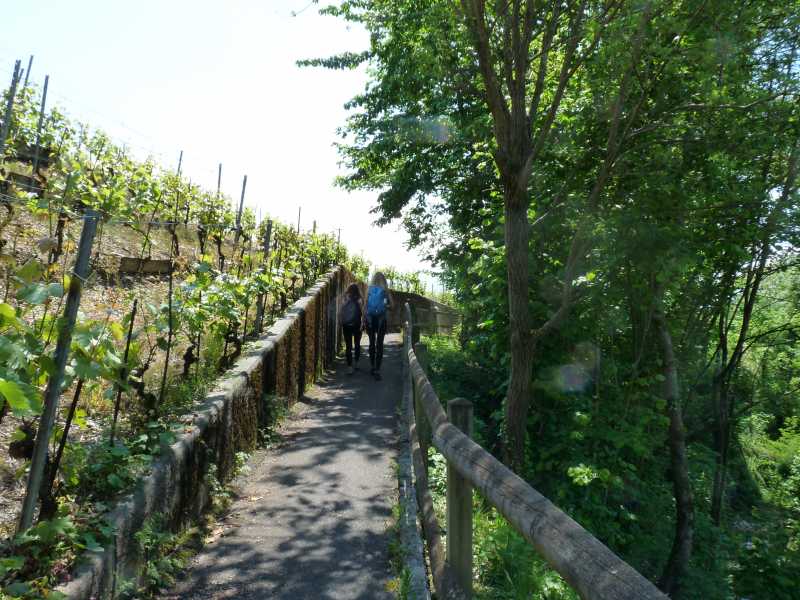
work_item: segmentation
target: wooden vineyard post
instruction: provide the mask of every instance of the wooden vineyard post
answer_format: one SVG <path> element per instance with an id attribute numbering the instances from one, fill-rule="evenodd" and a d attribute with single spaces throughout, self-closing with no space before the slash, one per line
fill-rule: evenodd
<path id="1" fill-rule="evenodd" d="M 79 243 L 75 267 L 70 283 L 63 319 L 59 329 L 54 358 L 53 371 L 48 381 L 44 397 L 44 407 L 36 438 L 18 531 L 23 532 L 31 526 L 40 488 L 42 483 L 48 450 L 48 446 L 56 415 L 74 328 L 76 321 L 83 285 L 88 275 L 90 257 L 98 222 L 98 212 L 88 209 L 84 215 L 84 221 Z"/>
<path id="2" fill-rule="evenodd" d="M 224 240 L 225 231 L 224 230 L 218 234 L 220 236 L 220 240 L 217 247 L 218 249 L 218 260 L 219 270 L 224 273 L 224 265 L 225 259 L 222 253 L 222 240 Z M 218 168 L 217 194 L 216 196 L 218 202 L 221 197 L 221 185 L 222 167 L 222 163 L 219 163 Z"/>
<path id="3" fill-rule="evenodd" d="M 0 130 L 0 162 L 3 159 L 5 150 L 6 141 L 10 131 L 10 124 L 13 111 L 13 104 L 17 86 L 20 78 L 20 62 L 18 59 L 15 64 L 4 116 L 2 130 Z"/>
<path id="4" fill-rule="evenodd" d="M 263 251 L 264 251 L 264 260 L 265 264 L 268 264 L 270 260 L 271 238 L 273 223 L 271 219 L 267 223 L 266 233 L 265 235 Z"/>
<path id="5" fill-rule="evenodd" d="M 33 61 L 34 59 L 34 55 L 30 55 L 28 64 L 25 73 L 25 77 L 22 88 L 23 92 L 26 89 L 28 84 Z"/>
<path id="6" fill-rule="evenodd" d="M 40 154 L 40 150 L 41 136 L 43 127 L 45 111 L 49 82 L 49 75 L 46 75 L 45 77 L 39 114 L 33 161 L 32 170 L 32 174 L 35 178 L 38 168 Z"/>
<path id="7" fill-rule="evenodd" d="M 300 232 L 301 215 L 301 211 L 302 207 L 298 207 L 298 214 L 297 229 L 296 229 L 298 236 Z"/>
<path id="8" fill-rule="evenodd" d="M 263 330 L 263 320 L 265 311 L 266 295 L 264 294 L 259 294 L 257 300 L 257 312 L 254 327 L 256 334 L 260 334 Z M 263 265 L 267 266 L 269 262 L 270 252 L 270 241 L 272 229 L 272 221 L 268 219 L 263 244 Z"/>
<path id="9" fill-rule="evenodd" d="M 238 245 L 239 240 L 241 235 L 241 221 L 244 204 L 245 194 L 247 182 L 247 175 L 244 175 L 242 186 L 241 196 L 239 205 L 236 217 L 236 229 L 234 246 Z"/>
<path id="10" fill-rule="evenodd" d="M 176 193 L 174 213 L 169 229 L 172 239 L 172 245 L 174 256 L 180 256 L 180 246 L 177 231 L 180 207 L 181 175 L 183 156 L 183 150 L 181 150 L 176 171 Z M 191 194 L 190 192 L 187 196 L 188 198 Z M 189 202 L 187 197 L 187 206 Z"/>
<path id="11" fill-rule="evenodd" d="M 447 466 L 447 559 L 457 582 L 463 590 L 467 598 L 472 598 L 472 485 L 456 471 L 455 467 L 448 461 Z M 457 398 L 448 402 L 448 420 L 468 437 L 472 438 L 473 405 L 468 400 Z"/>
<path id="12" fill-rule="evenodd" d="M 238 353 L 240 354 L 247 338 L 247 331 L 249 311 L 251 303 L 251 297 L 248 296 L 245 303 L 244 318 L 242 328 L 241 327 L 242 333 L 238 349 Z M 253 237 L 251 234 L 248 238 L 247 248 L 242 249 L 240 261 L 240 269 L 244 261 L 245 251 L 248 256 L 247 276 L 249 279 L 252 275 L 252 247 Z"/>
<path id="13" fill-rule="evenodd" d="M 191 204 L 188 197 L 185 204 L 184 225 L 186 230 L 188 231 L 189 223 L 190 216 Z M 190 196 L 192 183 L 190 178 L 188 182 L 189 194 L 186 195 Z M 183 155 L 183 151 L 181 151 L 181 160 Z"/>

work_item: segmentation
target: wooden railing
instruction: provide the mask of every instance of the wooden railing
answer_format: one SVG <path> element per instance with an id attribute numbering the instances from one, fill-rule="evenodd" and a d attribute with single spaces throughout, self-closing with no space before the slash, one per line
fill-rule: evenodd
<path id="1" fill-rule="evenodd" d="M 533 547 L 542 558 L 585 600 L 646 600 L 667 598 L 652 583 L 621 559 L 591 534 L 471 439 L 472 404 L 464 399 L 450 400 L 447 415 L 416 356 L 413 320 L 410 306 L 405 305 L 404 350 L 405 372 L 411 383 L 405 386 L 404 409 L 409 429 L 415 484 L 434 586 L 438 598 L 457 599 L 472 598 L 472 488 L 482 494 Z M 447 506 L 446 551 L 443 547 L 441 528 L 437 520 L 427 480 L 427 451 L 430 443 L 443 454 L 447 462 Z"/>

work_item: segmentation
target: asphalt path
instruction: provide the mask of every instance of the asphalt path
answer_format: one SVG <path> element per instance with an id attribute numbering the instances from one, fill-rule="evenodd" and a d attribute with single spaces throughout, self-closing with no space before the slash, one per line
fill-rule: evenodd
<path id="1" fill-rule="evenodd" d="M 392 462 L 396 455 L 396 407 L 402 390 L 399 334 L 387 337 L 381 382 L 371 377 L 364 347 L 360 370 L 349 376 L 343 361 L 300 401 L 281 430 L 283 440 L 275 447 L 256 453 L 249 463 L 250 473 L 239 481 L 236 501 L 203 550 L 194 559 L 174 591 L 161 598 L 184 599 L 240 599 L 391 600 L 395 596 L 386 588 L 392 576 L 389 560 L 391 509 L 396 497 L 396 480 Z"/>

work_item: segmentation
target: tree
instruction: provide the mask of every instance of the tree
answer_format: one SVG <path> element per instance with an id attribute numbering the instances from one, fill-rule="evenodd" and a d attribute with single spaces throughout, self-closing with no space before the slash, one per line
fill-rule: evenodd
<path id="1" fill-rule="evenodd" d="M 660 579 L 663 588 L 675 592 L 711 550 L 696 545 L 713 537 L 704 518 L 695 526 L 695 505 L 703 512 L 713 477 L 703 474 L 705 452 L 724 448 L 707 442 L 715 429 L 710 366 L 726 351 L 730 386 L 742 378 L 742 361 L 755 339 L 768 340 L 773 322 L 742 333 L 744 306 L 758 306 L 759 286 L 752 286 L 765 250 L 765 271 L 793 244 L 793 191 L 763 237 L 784 183 L 796 119 L 792 45 L 796 35 L 795 1 L 760 3 L 688 0 L 669 2 L 557 2 L 460 0 L 456 5 L 444 2 L 355 0 L 326 11 L 365 24 L 372 36 L 369 51 L 311 63 L 344 68 L 369 61 L 371 82 L 355 100 L 340 149 L 350 171 L 341 181 L 345 186 L 379 190 L 376 212 L 381 223 L 403 218 L 414 245 L 428 245 L 463 307 L 463 347 L 495 380 L 476 406 L 493 451 L 503 428 L 505 459 L 554 499 L 568 498 L 564 472 L 585 473 L 590 461 L 617 465 L 623 482 L 635 471 L 640 497 L 659 509 L 658 520 L 674 506 L 673 531 L 659 531 L 658 553 L 670 535 L 673 543 Z M 552 390 L 552 377 L 585 346 L 595 344 L 599 367 L 586 368 L 593 389 Z M 609 424 L 588 437 L 585 457 L 582 442 L 559 439 L 576 413 Z M 608 514 L 631 501 L 627 482 L 617 498 L 611 491 L 599 502 Z M 730 418 L 724 428 L 733 436 L 737 404 L 732 397 L 718 404 Z M 614 527 L 597 519 L 595 528 L 613 536 Z M 642 565 L 662 564 L 662 555 L 642 559 Z M 525 436 L 536 436 L 537 444 L 525 447 Z M 569 447 L 569 459 L 552 458 Z"/>

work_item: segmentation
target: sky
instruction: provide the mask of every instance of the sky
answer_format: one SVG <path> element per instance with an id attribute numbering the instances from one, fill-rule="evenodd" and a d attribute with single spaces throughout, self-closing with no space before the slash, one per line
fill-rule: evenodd
<path id="1" fill-rule="evenodd" d="M 30 80 L 41 84 L 46 73 L 50 75 L 48 103 L 54 102 L 72 116 L 99 127 L 143 157 L 150 153 L 165 167 L 176 167 L 180 150 L 184 151 L 183 172 L 194 181 L 215 190 L 218 164 L 222 163 L 222 189 L 238 202 L 243 175 L 248 175 L 245 205 L 288 223 L 297 223 L 298 208 L 302 206 L 301 227 L 310 230 L 315 219 L 319 231 L 341 230 L 343 243 L 378 266 L 391 265 L 405 271 L 431 268 L 415 251 L 406 249 L 407 237 L 396 224 L 381 228 L 374 225 L 375 192 L 349 193 L 333 186 L 335 175 L 343 173 L 335 147 L 336 131 L 346 120 L 345 102 L 364 89 L 367 79 L 364 69 L 345 72 L 295 66 L 297 59 L 327 56 L 344 51 L 360 51 L 368 47 L 368 35 L 363 29 L 317 12 L 319 6 L 308 0 L 143 0 L 132 2 L 98 0 L 3 0 L 3 35 L 0 41 L 0 78 L 10 81 L 15 58 L 27 65 L 28 55 L 35 55 Z"/>

